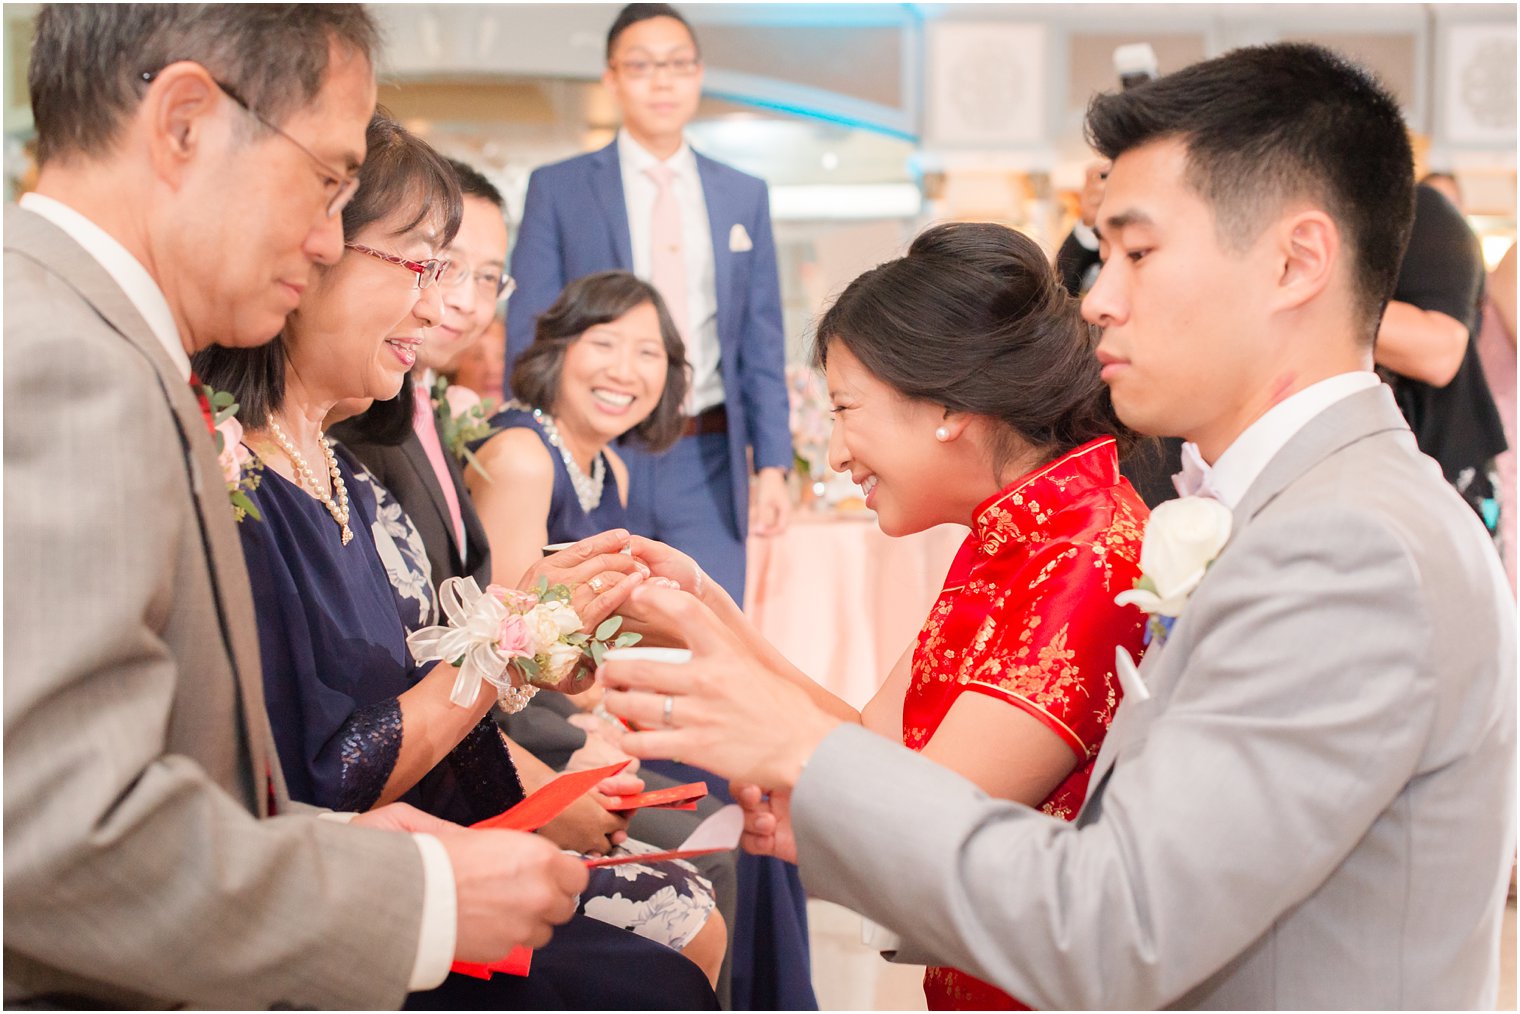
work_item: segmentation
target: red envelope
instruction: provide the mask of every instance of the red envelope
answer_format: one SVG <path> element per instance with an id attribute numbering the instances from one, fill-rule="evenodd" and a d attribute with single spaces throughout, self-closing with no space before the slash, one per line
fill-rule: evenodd
<path id="1" fill-rule="evenodd" d="M 644 854 L 631 854 L 619 856 L 588 857 L 583 860 L 588 868 L 608 867 L 632 863 L 654 863 L 677 859 L 681 859 L 732 850 L 731 846 L 681 850 L 681 849 Z"/>
<path id="2" fill-rule="evenodd" d="M 507 956 L 495 962 L 486 964 L 456 961 L 451 966 L 450 971 L 482 979 L 490 979 L 493 973 L 498 972 L 515 975 L 525 976 L 529 974 L 533 950 L 525 947 L 516 947 Z"/>
<path id="3" fill-rule="evenodd" d="M 478 829 L 501 829 L 531 832 L 540 828 L 554 819 L 570 805 L 606 778 L 623 770 L 632 761 L 623 761 L 606 767 L 562 775 L 530 794 L 521 802 L 499 815 L 478 822 L 471 826 Z"/>
<path id="4" fill-rule="evenodd" d="M 689 810 L 695 810 L 697 801 L 709 794 L 707 782 L 699 782 L 648 791 L 635 795 L 621 797 L 617 805 L 610 808 L 613 812 L 628 812 L 643 808 L 663 808 Z"/>

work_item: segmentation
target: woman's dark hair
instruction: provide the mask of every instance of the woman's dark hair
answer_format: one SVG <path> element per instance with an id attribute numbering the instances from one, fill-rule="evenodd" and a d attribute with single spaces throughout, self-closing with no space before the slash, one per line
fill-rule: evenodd
<path id="1" fill-rule="evenodd" d="M 1037 243 L 1007 227 L 985 223 L 951 223 L 931 227 L 915 239 L 905 256 L 878 266 L 855 279 L 819 321 L 813 363 L 823 369 L 833 342 L 850 350 L 870 373 L 906 397 L 997 420 L 1004 433 L 993 444 L 992 468 L 999 477 L 1028 445 L 1048 461 L 1102 435 L 1115 435 L 1123 454 L 1139 439 L 1117 419 L 1096 358 L 1094 331 L 1081 317 L 1078 301 L 1066 292 Z"/>
<path id="2" fill-rule="evenodd" d="M 448 245 L 459 229 L 463 206 L 455 173 L 448 163 L 420 138 L 407 131 L 380 108 L 369 123 L 366 136 L 367 156 L 359 172 L 360 188 L 341 213 L 345 241 L 398 208 L 415 208 L 415 213 L 394 232 L 398 236 L 426 223 L 433 225 L 439 249 Z M 286 358 L 284 339 L 282 334 L 268 344 L 254 348 L 207 347 L 193 357 L 194 368 L 208 386 L 231 392 L 239 405 L 238 419 L 246 429 L 261 429 L 284 401 Z M 403 384 L 399 397 L 377 403 L 347 427 L 350 434 L 370 442 L 395 444 L 404 439 L 412 423 L 411 384 Z"/>
<path id="3" fill-rule="evenodd" d="M 652 285 L 625 271 L 609 271 L 585 276 L 567 285 L 552 306 L 536 319 L 535 341 L 519 356 L 510 378 L 511 391 L 519 400 L 553 414 L 566 349 L 591 327 L 612 322 L 643 303 L 651 303 L 656 310 L 667 359 L 667 374 L 664 390 L 653 412 L 629 433 L 652 451 L 664 451 L 680 438 L 684 423 L 682 408 L 689 384 L 684 344 L 660 294 Z"/>

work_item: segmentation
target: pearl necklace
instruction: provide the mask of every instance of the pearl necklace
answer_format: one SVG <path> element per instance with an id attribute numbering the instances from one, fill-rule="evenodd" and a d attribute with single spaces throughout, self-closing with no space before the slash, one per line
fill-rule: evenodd
<path id="1" fill-rule="evenodd" d="M 591 476 L 587 476 L 567 448 L 552 417 L 540 410 L 515 399 L 503 406 L 529 412 L 542 428 L 550 444 L 555 447 L 566 467 L 578 500 L 583 510 L 588 513 L 597 508 L 602 500 L 606 468 L 603 456 L 599 454 L 593 459 Z"/>
<path id="2" fill-rule="evenodd" d="M 349 501 L 345 483 L 341 475 L 331 442 L 318 429 L 318 441 L 323 450 L 335 495 L 331 495 L 317 483 L 313 474 L 306 461 L 271 415 L 269 419 L 269 428 L 280 448 L 292 462 L 300 484 L 306 487 L 327 510 L 341 530 L 341 544 L 345 546 L 352 540 L 352 532 L 349 526 Z"/>

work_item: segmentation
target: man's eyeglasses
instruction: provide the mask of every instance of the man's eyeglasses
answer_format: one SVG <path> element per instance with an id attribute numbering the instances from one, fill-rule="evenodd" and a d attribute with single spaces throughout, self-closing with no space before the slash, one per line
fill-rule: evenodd
<path id="1" fill-rule="evenodd" d="M 693 56 L 682 56 L 664 60 L 653 60 L 642 57 L 633 57 L 610 62 L 610 65 L 632 79 L 642 80 L 651 77 L 657 70 L 668 69 L 672 76 L 679 78 L 692 77 L 698 70 L 701 63 L 700 58 Z"/>
<path id="2" fill-rule="evenodd" d="M 339 215 L 358 190 L 360 181 L 358 177 L 331 167 L 300 142 L 257 112 L 230 86 L 212 77 L 212 82 L 232 101 L 266 128 L 284 138 L 304 153 L 321 171 L 329 197 L 325 212 L 329 218 Z M 152 83 L 160 71 L 142 72 L 141 79 L 146 83 Z"/>
<path id="3" fill-rule="evenodd" d="M 370 256 L 408 269 L 416 274 L 416 288 L 420 290 L 429 288 L 440 280 L 450 266 L 450 261 L 434 259 L 421 262 L 409 260 L 395 255 L 382 252 L 363 245 L 352 243 L 344 243 L 345 247 Z"/>
<path id="4" fill-rule="evenodd" d="M 508 298 L 516 288 L 516 282 L 510 275 L 500 271 L 485 270 L 474 271 L 468 263 L 463 261 L 452 261 L 448 266 L 441 278 L 441 283 L 447 288 L 455 288 L 468 282 L 472 283 L 481 297 L 494 300 Z"/>

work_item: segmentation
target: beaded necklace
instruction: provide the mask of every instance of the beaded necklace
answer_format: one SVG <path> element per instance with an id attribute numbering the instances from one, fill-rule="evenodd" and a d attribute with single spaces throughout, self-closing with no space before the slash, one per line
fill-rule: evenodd
<path id="1" fill-rule="evenodd" d="M 341 544 L 345 546 L 352 540 L 352 532 L 349 525 L 349 498 L 331 445 L 319 428 L 317 441 L 323 449 L 335 496 L 319 485 L 306 461 L 272 416 L 268 422 L 271 433 L 282 450 L 291 461 L 301 485 L 305 486 L 326 509 L 341 529 Z"/>
<path id="2" fill-rule="evenodd" d="M 604 458 L 600 453 L 593 459 L 591 476 L 587 476 L 567 448 L 552 417 L 541 410 L 514 399 L 503 407 L 530 412 L 535 420 L 542 428 L 550 444 L 555 447 L 565 464 L 578 500 L 583 510 L 588 513 L 598 507 L 602 499 L 606 470 Z"/>

